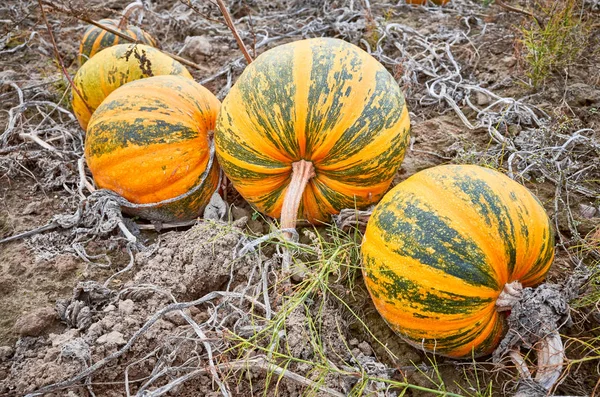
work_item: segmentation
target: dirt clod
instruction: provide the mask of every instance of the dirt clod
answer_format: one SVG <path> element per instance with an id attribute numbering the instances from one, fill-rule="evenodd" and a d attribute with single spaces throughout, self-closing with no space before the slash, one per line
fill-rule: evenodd
<path id="1" fill-rule="evenodd" d="M 134 302 L 130 299 L 128 299 L 123 301 L 119 301 L 118 308 L 119 312 L 124 313 L 122 314 L 128 315 L 132 314 L 134 311 Z"/>
<path id="2" fill-rule="evenodd" d="M 574 83 L 567 88 L 566 97 L 568 103 L 574 106 L 581 106 L 585 107 L 589 106 L 596 105 L 600 102 L 600 89 L 583 83 Z"/>
<path id="3" fill-rule="evenodd" d="M 22 336 L 38 336 L 53 325 L 58 318 L 55 308 L 47 307 L 45 308 L 41 308 L 29 313 L 18 319 L 14 326 L 17 333 Z"/>
<path id="4" fill-rule="evenodd" d="M 236 272 L 240 270 L 241 263 L 235 261 L 235 250 L 240 238 L 241 230 L 235 227 L 228 230 L 229 226 L 221 223 L 214 224 L 206 223 L 193 228 L 182 236 L 177 233 L 168 233 L 164 235 L 164 242 L 153 257 L 148 257 L 143 254 L 139 254 L 136 259 L 141 270 L 133 277 L 136 284 L 148 283 L 171 291 L 177 298 L 190 300 L 199 297 L 212 290 L 219 289 L 228 279 L 235 265 Z"/>
<path id="5" fill-rule="evenodd" d="M 596 214 L 597 213 L 597 209 L 593 206 L 585 204 L 580 204 L 579 207 L 580 213 L 583 218 L 589 219 L 593 218 Z"/>
<path id="6" fill-rule="evenodd" d="M 8 346 L 0 346 L 0 363 L 5 361 L 9 359 L 13 354 L 14 353 L 14 349 L 12 347 Z"/>
<path id="7" fill-rule="evenodd" d="M 120 346 L 126 344 L 126 342 L 122 333 L 115 331 L 110 332 L 110 333 L 103 335 L 97 339 L 96 343 L 102 344 Z"/>
<path id="8" fill-rule="evenodd" d="M 373 353 L 373 351 L 371 347 L 368 342 L 364 341 L 363 341 L 358 344 L 358 348 L 363 354 L 367 356 L 371 356 Z"/>
<path id="9" fill-rule="evenodd" d="M 184 45 L 185 47 L 184 54 L 197 63 L 202 63 L 207 61 L 209 57 L 213 56 L 213 47 L 210 41 L 207 36 L 193 36 L 186 38 Z"/>

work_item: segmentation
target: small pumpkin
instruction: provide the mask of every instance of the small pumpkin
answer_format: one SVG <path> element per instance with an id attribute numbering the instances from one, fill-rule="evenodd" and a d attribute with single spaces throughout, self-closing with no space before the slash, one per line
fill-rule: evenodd
<path id="1" fill-rule="evenodd" d="M 281 217 L 281 226 L 285 229 L 295 227 L 297 216 L 314 223 L 324 222 L 344 208 L 365 207 L 379 200 L 388 188 L 403 159 L 409 136 L 409 118 L 402 92 L 391 74 L 371 56 L 357 47 L 342 40 L 327 38 L 318 38 L 298 41 L 276 47 L 263 53 L 246 68 L 223 102 L 215 133 L 215 145 L 220 164 L 238 192 L 259 211 L 272 217 Z"/>
<path id="2" fill-rule="evenodd" d="M 119 87 L 131 81 L 158 75 L 180 75 L 190 79 L 194 79 L 186 68 L 177 61 L 153 47 L 137 44 L 120 44 L 103 50 L 79 69 L 73 80 L 74 86 L 72 92 L 73 98 L 72 107 L 81 127 L 85 130 L 91 116 L 96 109 L 109 94 Z"/>
<path id="3" fill-rule="evenodd" d="M 209 132 L 213 130 L 220 104 L 217 98 L 204 87 L 190 79 L 180 76 L 156 76 L 131 82 L 112 92 L 98 108 L 91 119 L 86 136 L 85 147 L 86 160 L 98 187 L 112 190 L 133 204 L 142 204 L 142 208 L 123 208 L 129 212 L 151 220 L 165 221 L 188 220 L 197 217 L 206 205 L 217 188 L 220 170 L 216 162 Z"/>
<path id="4" fill-rule="evenodd" d="M 393 330 L 414 346 L 443 355 L 457 358 L 486 355 L 493 351 L 506 332 L 505 315 L 497 309 L 496 304 L 507 283 L 518 281 L 524 286 L 534 286 L 542 281 L 552 262 L 554 254 L 554 239 L 548 216 L 537 198 L 524 187 L 497 171 L 470 165 L 448 165 L 430 168 L 415 174 L 391 190 L 376 207 L 368 223 L 362 246 L 363 270 L 364 279 L 376 308 Z"/>
<path id="5" fill-rule="evenodd" d="M 97 53 L 106 48 L 122 43 L 129 43 L 117 35 L 92 24 L 86 30 L 80 42 L 78 60 L 80 67 Z M 145 44 L 153 47 L 157 47 L 158 43 L 151 35 L 140 28 L 135 26 L 128 26 L 127 21 L 132 12 L 143 7 L 142 2 L 134 2 L 127 6 L 124 11 L 121 19 L 103 19 L 97 22 L 101 25 L 119 32 L 139 41 L 141 44 Z"/>

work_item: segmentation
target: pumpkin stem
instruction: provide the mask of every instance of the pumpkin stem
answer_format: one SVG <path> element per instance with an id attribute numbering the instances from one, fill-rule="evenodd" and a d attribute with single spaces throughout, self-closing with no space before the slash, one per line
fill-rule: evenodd
<path id="1" fill-rule="evenodd" d="M 284 198 L 281 214 L 281 229 L 294 229 L 296 226 L 299 206 L 302 199 L 305 188 L 311 178 L 315 176 L 313 162 L 302 160 L 292 163 L 292 174 L 291 181 Z M 291 233 L 285 232 L 284 234 L 287 239 L 291 238 Z"/>
<path id="2" fill-rule="evenodd" d="M 523 286 L 519 281 L 513 281 L 513 282 L 505 284 L 503 291 L 500 294 L 496 302 L 496 309 L 498 312 L 507 311 L 511 310 L 514 305 L 519 302 L 522 296 Z"/>
<path id="3" fill-rule="evenodd" d="M 140 1 L 136 1 L 132 3 L 131 3 L 124 9 L 122 18 L 121 19 L 118 25 L 118 30 L 122 30 L 126 29 L 128 23 L 128 19 L 134 11 L 141 9 L 143 10 L 144 6 L 142 2 Z"/>
<path id="4" fill-rule="evenodd" d="M 528 396 L 532 394 L 520 391 L 523 386 L 526 390 L 527 387 L 543 388 L 543 392 L 549 391 L 560 377 L 565 358 L 564 346 L 559 333 L 555 329 L 536 344 L 537 349 L 536 353 L 537 359 L 537 371 L 534 379 L 532 379 L 531 374 L 518 348 L 514 349 L 510 352 L 510 358 L 516 366 L 525 384 L 521 386 L 515 396 Z"/>
<path id="5" fill-rule="evenodd" d="M 564 346 L 557 328 L 551 324 L 545 324 L 543 319 L 533 319 L 528 315 L 528 322 L 524 323 L 529 326 L 533 323 L 542 325 L 539 330 L 526 330 L 536 335 L 540 335 L 535 343 L 538 368 L 534 379 L 532 380 L 530 372 L 517 347 L 513 347 L 509 354 L 525 383 L 520 387 L 525 387 L 524 392 L 518 392 L 515 396 L 524 396 L 533 395 L 525 389 L 529 387 L 542 388 L 547 391 L 551 389 L 559 378 L 561 374 L 565 357 Z M 496 308 L 498 312 L 510 310 L 523 298 L 527 304 L 534 301 L 529 301 L 533 295 L 523 297 L 523 287 L 520 282 L 515 281 L 505 285 L 496 302 Z M 542 303 L 532 309 L 531 305 L 522 303 L 518 315 L 522 317 L 528 310 L 538 310 L 543 313 Z M 511 331 L 525 341 L 530 340 L 531 336 L 525 336 L 521 331 L 514 331 L 511 324 Z M 554 302 L 550 294 L 542 295 L 550 302 Z M 516 312 L 512 312 L 511 317 L 515 315 Z"/>
<path id="6" fill-rule="evenodd" d="M 555 329 L 543 339 L 540 342 L 540 348 L 537 353 L 538 365 L 538 370 L 535 377 L 536 382 L 549 391 L 559 378 L 561 374 L 565 356 L 565 350 L 559 333 Z"/>

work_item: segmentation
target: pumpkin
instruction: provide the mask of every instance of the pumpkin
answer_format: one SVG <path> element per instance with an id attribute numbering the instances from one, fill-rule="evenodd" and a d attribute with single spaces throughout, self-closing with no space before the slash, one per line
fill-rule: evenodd
<path id="1" fill-rule="evenodd" d="M 205 88 L 192 80 L 182 76 L 156 76 L 131 82 L 112 92 L 98 108 L 92 117 L 86 134 L 85 149 L 86 161 L 98 187 L 113 191 L 132 203 L 139 204 L 141 208 L 123 208 L 130 213 L 152 220 L 169 221 L 194 219 L 206 205 L 217 188 L 220 173 L 211 144 L 210 132 L 214 127 L 220 103 L 216 97 Z"/>
<path id="2" fill-rule="evenodd" d="M 85 130 L 91 116 L 96 109 L 109 94 L 122 85 L 131 81 L 152 76 L 165 75 L 181 75 L 192 80 L 191 75 L 184 66 L 167 55 L 150 46 L 135 44 L 121 44 L 103 50 L 79 69 L 73 80 L 74 86 L 72 107 L 81 127 Z"/>
<path id="3" fill-rule="evenodd" d="M 90 25 L 85 31 L 80 43 L 78 59 L 80 67 L 88 60 L 101 50 L 118 44 L 121 42 L 128 42 L 114 34 L 94 25 Z M 132 12 L 139 9 L 143 9 L 143 4 L 137 1 L 130 4 L 125 8 L 121 19 L 103 19 L 99 21 L 99 24 L 106 27 L 124 34 L 136 40 L 140 43 L 155 47 L 158 45 L 157 41 L 149 34 L 140 28 L 133 26 L 128 26 L 127 21 Z"/>
<path id="4" fill-rule="evenodd" d="M 79 65 L 82 66 L 97 53 L 106 48 L 122 43 L 127 43 L 129 42 L 116 35 L 94 25 L 86 29 L 80 43 L 78 59 Z M 122 26 L 118 19 L 101 19 L 99 24 L 107 27 L 124 34 L 134 39 L 138 40 L 141 44 L 145 44 L 154 47 L 158 46 L 157 41 L 149 34 L 140 28 L 133 26 Z"/>
<path id="5" fill-rule="evenodd" d="M 548 216 L 539 201 L 526 188 L 497 171 L 470 165 L 448 165 L 431 168 L 413 175 L 390 191 L 375 208 L 367 226 L 362 246 L 363 276 L 376 308 L 393 330 L 414 346 L 443 355 L 456 358 L 487 355 L 492 352 L 506 332 L 505 315 L 498 310 L 496 303 L 507 284 L 517 281 L 526 287 L 541 283 L 551 264 L 554 254 L 554 239 Z"/>
<path id="6" fill-rule="evenodd" d="M 324 222 L 344 208 L 363 208 L 379 200 L 388 188 L 403 159 L 409 136 L 409 116 L 401 90 L 391 74 L 370 55 L 353 45 L 338 39 L 319 38 L 298 41 L 276 47 L 262 54 L 246 68 L 223 102 L 215 133 L 215 145 L 220 165 L 235 188 L 254 208 L 271 217 L 281 217 L 281 226 L 285 229 L 294 227 L 298 216 L 313 223 Z"/>

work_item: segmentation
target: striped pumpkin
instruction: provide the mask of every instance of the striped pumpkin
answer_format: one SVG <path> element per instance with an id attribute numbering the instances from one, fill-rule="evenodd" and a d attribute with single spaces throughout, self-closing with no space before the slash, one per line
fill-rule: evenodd
<path id="1" fill-rule="evenodd" d="M 152 47 L 136 44 L 122 44 L 105 49 L 79 69 L 73 81 L 75 87 L 72 92 L 73 98 L 72 106 L 75 114 L 82 128 L 86 130 L 90 117 L 96 109 L 109 94 L 119 87 L 128 82 L 152 76 L 165 75 L 180 75 L 190 79 L 194 79 L 184 66 L 167 55 Z"/>
<path id="2" fill-rule="evenodd" d="M 238 192 L 259 211 L 273 217 L 282 217 L 282 228 L 295 227 L 296 215 L 313 223 L 327 221 L 343 208 L 361 208 L 378 201 L 388 188 L 403 159 L 409 136 L 409 116 L 402 93 L 393 77 L 370 55 L 353 45 L 338 39 L 320 38 L 293 42 L 266 51 L 247 67 L 224 101 L 215 132 L 215 144 L 220 164 Z"/>
<path id="3" fill-rule="evenodd" d="M 499 172 L 477 166 L 463 165 L 437 166 L 417 173 L 391 190 L 376 207 L 367 226 L 362 248 L 364 278 L 376 308 L 393 330 L 414 346 L 455 358 L 486 355 L 492 352 L 505 333 L 505 315 L 497 311 L 496 302 L 506 283 L 518 281 L 524 286 L 534 286 L 542 281 L 552 262 L 554 254 L 554 239 L 548 217 L 539 201 L 524 187 Z"/>
<path id="4" fill-rule="evenodd" d="M 91 24 L 85 31 L 80 43 L 78 59 L 79 65 L 82 66 L 97 53 L 106 48 L 122 43 L 128 43 L 127 41 L 116 35 Z M 158 46 L 157 41 L 149 34 L 140 28 L 135 26 L 127 26 L 126 23 L 119 27 L 120 21 L 117 19 L 101 19 L 99 24 L 107 27 L 124 34 L 132 38 L 137 40 L 141 43 L 154 47 Z"/>
<path id="5" fill-rule="evenodd" d="M 193 219 L 198 216 L 216 189 L 219 181 L 219 169 L 211 145 L 209 132 L 213 130 L 220 104 L 217 98 L 206 89 L 192 80 L 181 76 L 156 76 L 129 83 L 110 94 L 92 116 L 86 136 L 85 147 L 86 160 L 98 187 L 114 191 L 132 203 L 143 204 L 143 208 L 131 209 L 127 212 L 153 220 L 168 221 Z"/>

